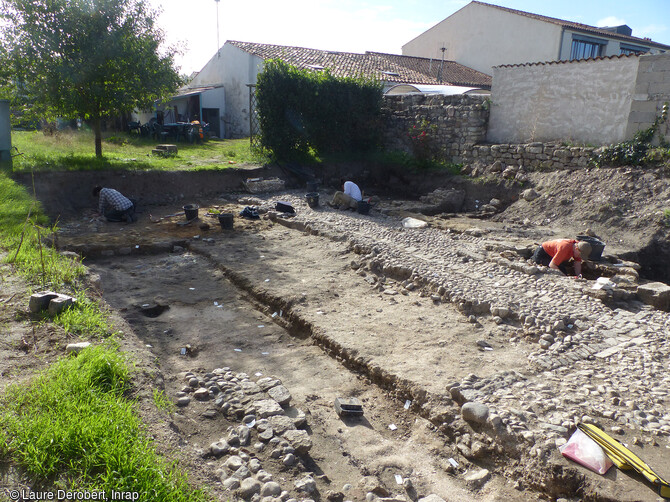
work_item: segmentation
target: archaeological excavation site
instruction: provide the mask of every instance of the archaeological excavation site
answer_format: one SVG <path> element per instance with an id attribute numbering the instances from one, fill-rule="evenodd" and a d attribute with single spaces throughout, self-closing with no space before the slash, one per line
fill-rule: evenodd
<path id="1" fill-rule="evenodd" d="M 635 471 L 612 468 L 603 476 L 562 455 L 580 424 L 593 424 L 640 456 L 661 478 L 670 479 L 670 256 L 668 208 L 670 185 L 666 169 L 587 169 L 538 172 L 479 166 L 459 176 L 431 173 L 419 175 L 340 165 L 310 173 L 308 180 L 277 166 L 194 172 L 99 172 L 14 174 L 16 180 L 33 190 L 58 230 L 51 245 L 87 266 L 89 294 L 105 305 L 135 366 L 134 396 L 157 448 L 218 500 L 273 501 L 288 500 L 393 502 L 486 501 L 658 501 L 658 487 Z M 588 240 L 595 248 L 580 278 L 570 277 L 529 260 L 540 242 L 560 238 Z M 87 342 L 44 326 L 32 352 L 3 347 L 3 375 L 10 379 L 41 358 L 64 354 L 67 345 Z M 93 217 L 95 184 L 115 188 L 137 201 L 137 222 L 113 223 Z M 355 180 L 371 203 L 363 211 L 339 210 L 328 205 L 342 176 Z M 169 413 L 155 409 L 153 390 L 163 391 L 173 405 Z M 7 334 L 9 341 L 29 336 L 17 329 Z"/>

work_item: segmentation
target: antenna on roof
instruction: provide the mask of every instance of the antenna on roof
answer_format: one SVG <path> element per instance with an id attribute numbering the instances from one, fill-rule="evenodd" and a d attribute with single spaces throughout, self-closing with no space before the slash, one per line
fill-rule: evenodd
<path id="1" fill-rule="evenodd" d="M 217 30 L 217 55 L 220 59 L 220 51 L 219 30 L 219 1 L 221 0 L 215 0 L 216 6 L 216 10 Z"/>
<path id="2" fill-rule="evenodd" d="M 442 57 L 440 67 L 438 73 L 437 79 L 440 84 L 442 83 L 442 74 L 444 63 L 444 59 L 446 50 L 447 50 L 445 46 L 443 45 L 440 49 L 442 53 Z"/>

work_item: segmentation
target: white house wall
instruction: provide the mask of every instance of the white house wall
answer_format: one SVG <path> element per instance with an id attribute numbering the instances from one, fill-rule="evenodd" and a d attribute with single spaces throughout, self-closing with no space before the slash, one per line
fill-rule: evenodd
<path id="1" fill-rule="evenodd" d="M 402 55 L 425 57 L 440 60 L 442 56 L 441 47 L 446 47 L 445 59 L 452 60 L 490 75 L 493 67 L 498 65 L 549 61 L 558 59 L 562 28 L 557 25 L 507 12 L 493 7 L 471 3 L 403 46 Z"/>
<path id="2" fill-rule="evenodd" d="M 523 143 L 535 141 L 570 141 L 582 144 L 604 145 L 626 140 L 627 119 L 630 113 L 640 57 L 633 56 L 610 59 L 535 65 L 496 67 L 494 72 L 491 98 L 492 102 L 487 140 L 496 143 Z"/>
<path id="3" fill-rule="evenodd" d="M 226 104 L 225 99 L 225 90 L 222 86 L 217 88 L 205 91 L 200 96 L 200 104 L 201 108 L 208 108 L 219 109 L 219 131 L 221 131 L 221 136 L 225 138 L 227 133 L 225 125 L 225 108 Z"/>
<path id="4" fill-rule="evenodd" d="M 200 86 L 223 85 L 225 93 L 225 107 L 219 107 L 224 109 L 223 118 L 225 137 L 236 138 L 249 136 L 249 91 L 248 84 L 255 84 L 257 75 L 262 70 L 263 60 L 229 44 L 224 44 L 217 55 L 211 59 L 192 81 L 191 86 Z M 202 107 L 218 108 L 214 104 Z"/>

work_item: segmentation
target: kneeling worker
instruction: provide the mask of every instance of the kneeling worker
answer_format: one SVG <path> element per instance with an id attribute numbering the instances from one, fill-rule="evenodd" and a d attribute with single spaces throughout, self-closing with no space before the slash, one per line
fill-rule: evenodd
<path id="1" fill-rule="evenodd" d="M 546 266 L 552 269 L 559 270 L 567 275 L 567 266 L 570 260 L 574 260 L 574 269 L 576 277 L 581 277 L 582 262 L 588 259 L 592 249 L 588 242 L 571 239 L 560 239 L 542 243 L 535 251 L 532 258 L 535 263 Z"/>
<path id="2" fill-rule="evenodd" d="M 99 196 L 98 212 L 110 222 L 119 222 L 124 221 L 130 223 L 136 221 L 135 212 L 135 207 L 132 201 L 121 194 L 121 193 L 114 189 L 97 186 L 93 190 L 93 196 Z"/>
<path id="3" fill-rule="evenodd" d="M 352 209 L 356 210 L 358 206 L 358 202 L 362 199 L 362 194 L 360 188 L 354 182 L 343 179 L 340 180 L 343 191 L 336 191 L 332 200 L 331 205 L 339 208 L 340 209 Z"/>

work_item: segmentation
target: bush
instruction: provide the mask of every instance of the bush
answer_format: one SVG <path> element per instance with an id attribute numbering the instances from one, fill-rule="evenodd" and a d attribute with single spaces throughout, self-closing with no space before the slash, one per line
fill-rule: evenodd
<path id="1" fill-rule="evenodd" d="M 258 77 L 256 97 L 261 133 L 261 145 L 272 151 L 276 158 L 284 159 L 307 153 L 312 149 L 318 156 L 342 152 L 362 152 L 378 148 L 381 139 L 379 126 L 381 114 L 382 88 L 381 83 L 360 78 L 335 78 L 327 71 L 317 72 L 302 70 L 278 60 L 266 61 L 264 70 Z"/>
<path id="2" fill-rule="evenodd" d="M 663 106 L 661 114 L 657 117 L 652 126 L 647 129 L 639 131 L 635 134 L 632 140 L 622 142 L 605 148 L 591 161 L 595 166 L 600 167 L 607 165 L 610 166 L 638 166 L 663 161 L 667 154 L 662 151 L 667 149 L 668 145 L 663 136 L 659 132 L 660 126 L 667 121 L 669 110 L 669 103 L 665 102 Z M 661 148 L 660 152 L 652 150 L 652 142 L 658 134 Z"/>

